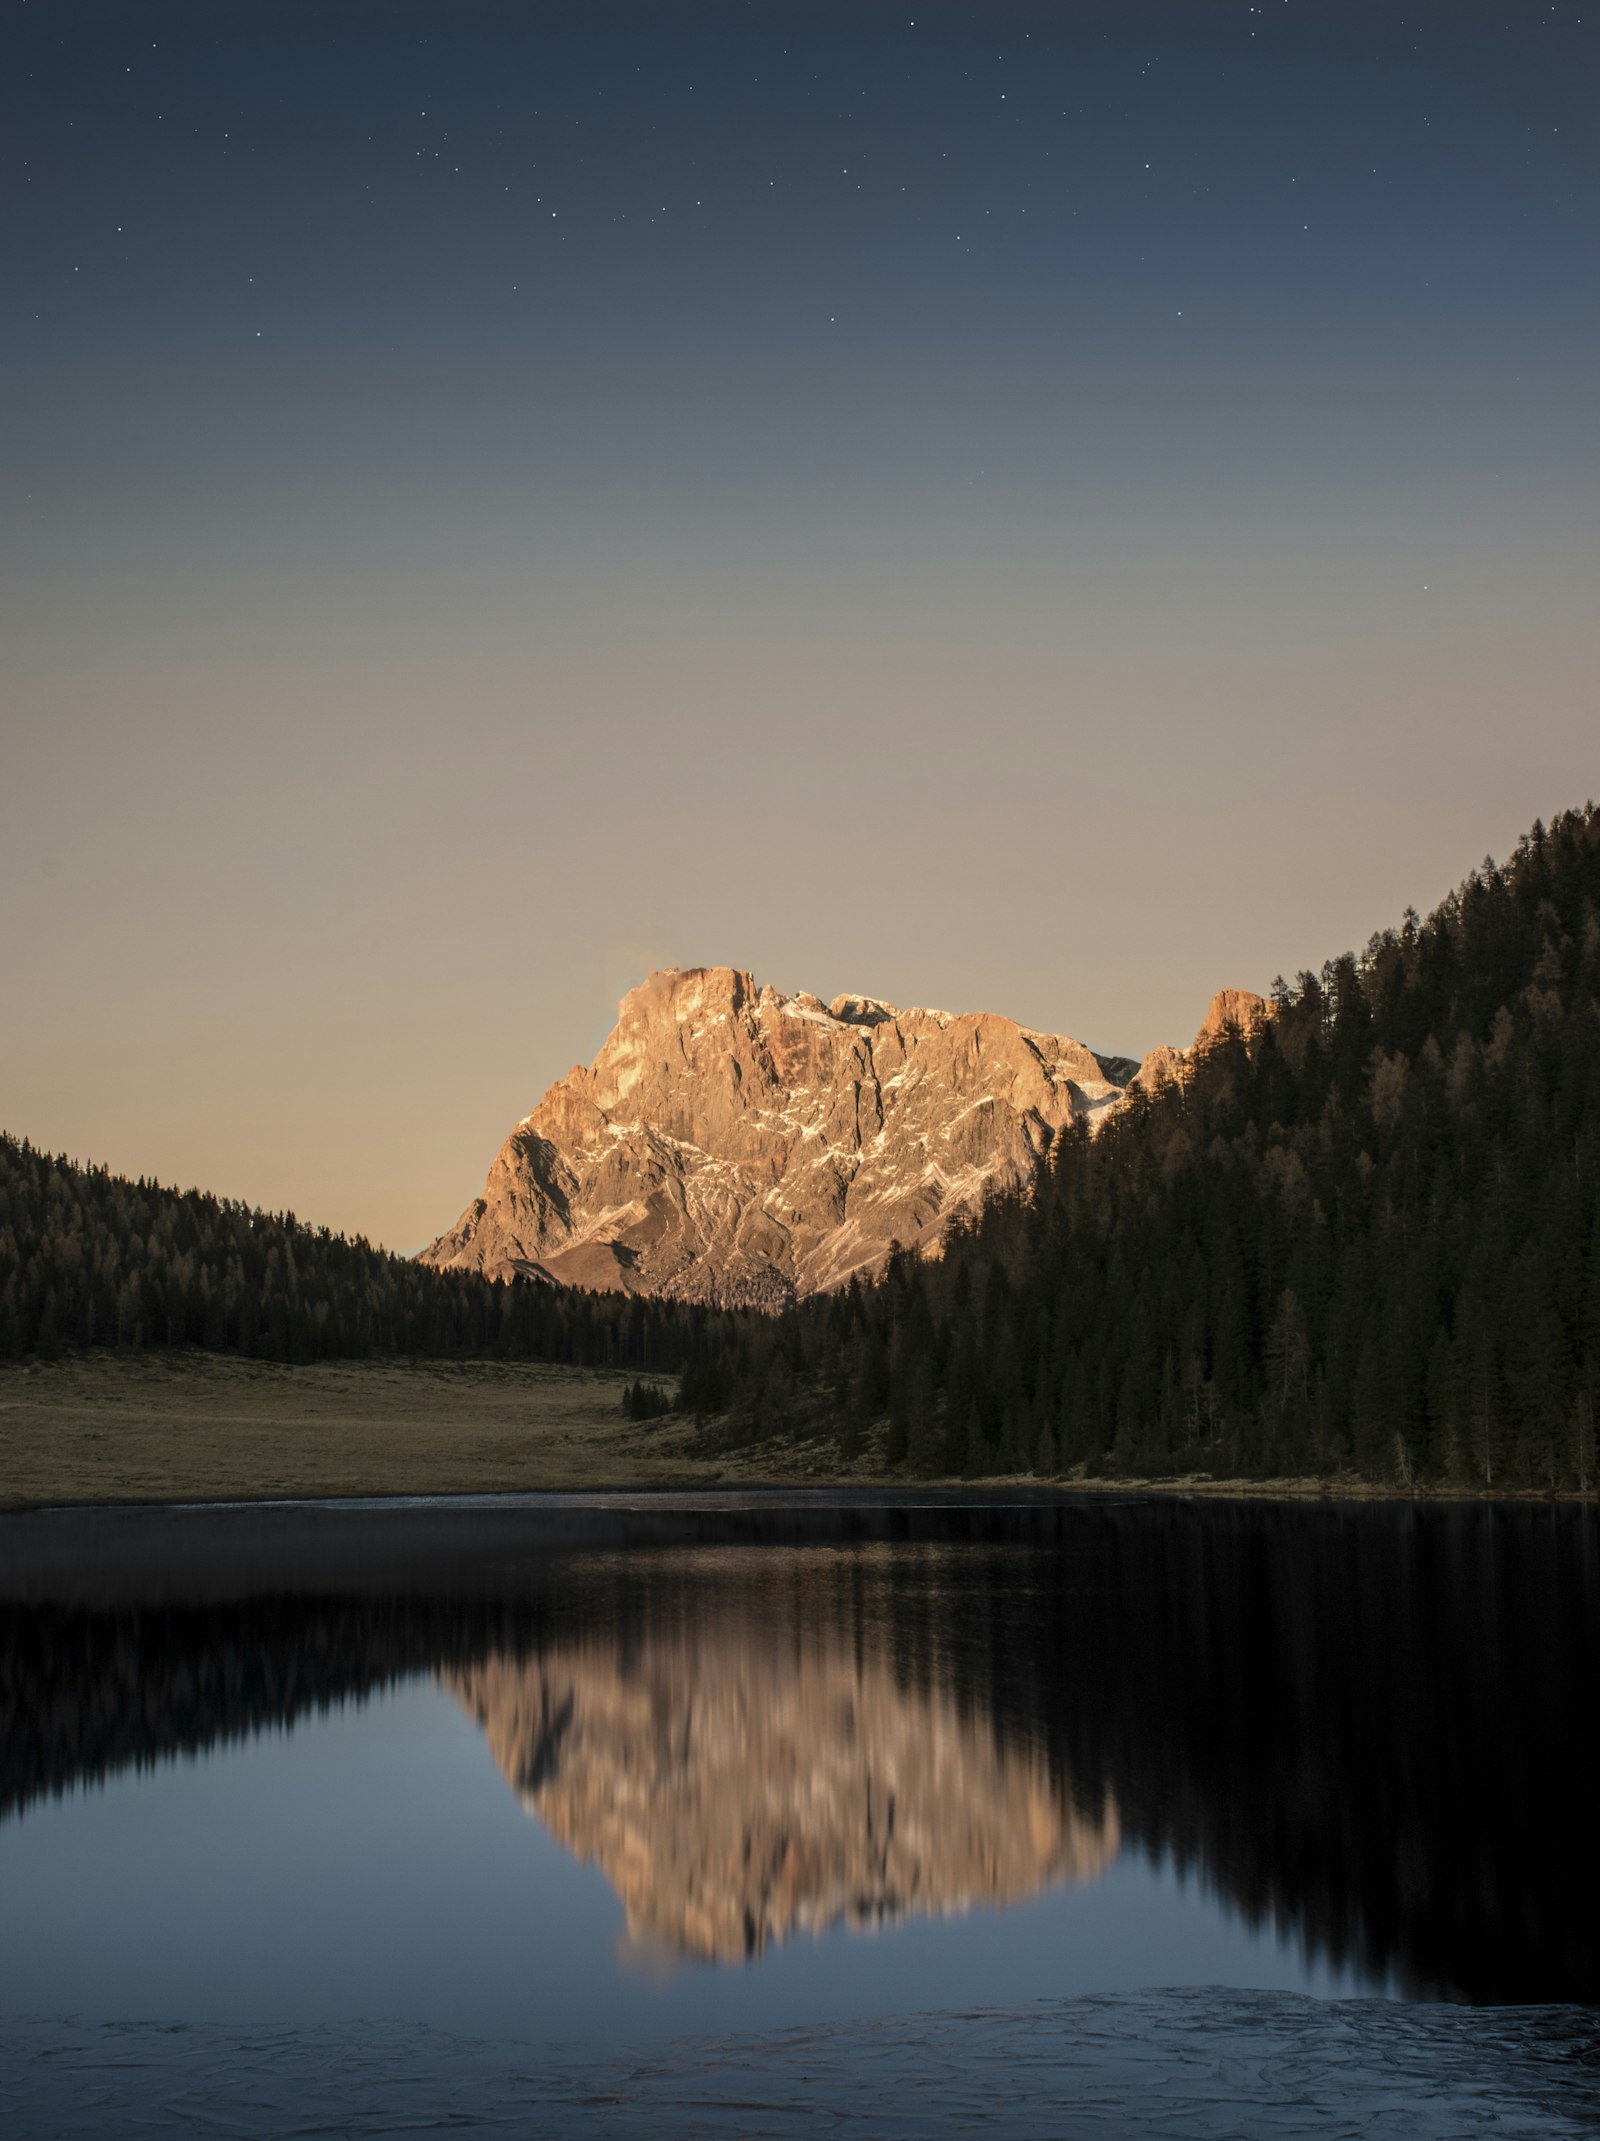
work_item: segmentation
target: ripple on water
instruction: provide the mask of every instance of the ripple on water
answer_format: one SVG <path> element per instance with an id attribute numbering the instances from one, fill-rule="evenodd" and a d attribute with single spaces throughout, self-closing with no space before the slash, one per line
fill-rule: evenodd
<path id="1" fill-rule="evenodd" d="M 1367 2000 L 1320 2002 L 1297 1995 L 1205 1990 L 1093 1997 L 856 2025 L 680 2040 L 660 2054 L 587 2058 L 576 2048 L 479 2041 L 397 2022 L 302 2030 L 29 2019 L 0 2023 L 0 2128 L 39 2140 L 132 2131 L 203 2136 L 414 2135 L 440 2131 L 563 2135 L 784 2137 L 817 2131 L 908 2140 L 967 2132 L 1061 2137 L 1061 2141 L 1250 2141 L 1345 2136 L 1371 2141 L 1467 2141 L 1479 2134 L 1547 2141 L 1600 2133 L 1600 2015 L 1580 2008 L 1476 2009 Z"/>

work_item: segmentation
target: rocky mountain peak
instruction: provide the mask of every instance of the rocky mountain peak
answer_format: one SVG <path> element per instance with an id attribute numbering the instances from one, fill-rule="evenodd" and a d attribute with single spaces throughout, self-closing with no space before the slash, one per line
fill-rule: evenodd
<path id="1" fill-rule="evenodd" d="M 589 1067 L 573 1066 L 510 1135 L 478 1200 L 422 1256 L 434 1266 L 547 1276 L 562 1282 L 768 1307 L 881 1268 L 893 1241 L 928 1250 L 958 1214 L 974 1212 L 990 1193 L 1025 1182 L 1061 1126 L 1115 1106 L 1136 1071 L 1133 1062 L 992 1014 L 907 1009 L 867 996 L 783 992 L 734 967 L 656 971 L 622 1000 L 615 1029 Z"/>

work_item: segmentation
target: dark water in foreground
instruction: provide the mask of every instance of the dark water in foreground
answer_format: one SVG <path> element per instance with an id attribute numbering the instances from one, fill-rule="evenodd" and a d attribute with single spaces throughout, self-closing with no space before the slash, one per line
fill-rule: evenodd
<path id="1" fill-rule="evenodd" d="M 568 2049 L 539 2071 L 584 2076 L 622 2058 L 699 2071 L 674 2039 L 800 2031 L 725 2068 L 802 2065 L 891 2076 L 930 2010 L 1005 2010 L 967 2029 L 973 2073 L 1011 2041 L 1016 2065 L 1090 2103 L 1089 2051 L 1107 2088 L 1143 2043 L 1216 2053 L 1216 2029 L 1340 2043 L 1381 2078 L 1404 2031 L 1413 2065 L 1510 2054 L 1483 2021 L 1347 2002 L 1350 1996 L 1553 2005 L 1600 2000 L 1591 1720 L 1600 1654 L 1600 1554 L 1594 1517 L 1581 1511 L 1060 1504 L 1039 1508 L 830 1508 L 819 1501 L 780 1508 L 601 1505 L 0 1519 L 0 2016 L 189 2023 L 188 2077 L 253 2071 L 239 2026 L 280 2045 L 302 2091 L 358 2018 Z M 1521 2018 L 1518 2057 L 1559 2059 L 1564 2118 L 1593 2101 L 1592 2034 L 1551 2014 Z M 55 2038 L 55 2072 L 89 2073 L 105 2040 Z M 0 2053 L 44 2073 L 43 2043 L 0 2030 Z M 1251 2004 L 1210 1991 L 1153 2001 L 1153 1989 L 1221 1987 L 1280 1996 Z M 123 2068 L 157 2075 L 175 2040 Z M 1300 1994 L 1339 1997 L 1313 2028 Z M 437 2073 L 477 2071 L 458 2043 Z"/>
<path id="2" fill-rule="evenodd" d="M 1356 2141 L 1571 2141 L 1600 2132 L 1600 2029 L 1586 2009 L 1472 2009 L 1365 2001 L 1318 2002 L 1290 1993 L 1180 1992 L 1115 1995 L 724 2038 L 693 2037 L 641 2055 L 581 2059 L 565 2051 L 460 2038 L 397 2023 L 305 2029 L 0 2024 L 0 2117 L 12 2133 L 76 2141 L 127 2130 L 208 2137 L 307 2134 L 365 2137 L 454 2132 L 645 2141 L 686 2134 L 742 2141 L 825 2133 L 897 2141 L 970 2133 L 1083 2141 L 1258 2141 L 1328 2141 L 1333 2135 Z"/>

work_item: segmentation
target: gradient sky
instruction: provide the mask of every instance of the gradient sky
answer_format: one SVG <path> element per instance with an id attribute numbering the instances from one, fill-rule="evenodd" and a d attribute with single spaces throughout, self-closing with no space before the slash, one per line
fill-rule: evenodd
<path id="1" fill-rule="evenodd" d="M 781 986 L 999 1011 L 1125 1053 L 1189 1037 L 1218 985 L 1262 987 L 1441 897 L 1483 854 L 1599 788 L 1600 9 L 1372 0 L 707 5 L 377 0 L 11 0 L 0 26 L 0 724 L 0 1125 L 56 1148 L 415 1246 L 455 1218 L 511 1123 L 611 1026 L 617 996 L 655 964 L 739 963 Z"/>

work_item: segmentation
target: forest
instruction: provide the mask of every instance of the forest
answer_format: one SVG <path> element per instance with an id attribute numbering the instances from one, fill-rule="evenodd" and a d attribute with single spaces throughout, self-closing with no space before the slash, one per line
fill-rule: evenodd
<path id="1" fill-rule="evenodd" d="M 1488 860 L 1424 922 L 1412 913 L 1355 954 L 1279 983 L 1256 1031 L 1227 1030 L 1154 1092 L 1139 1094 L 1092 1138 L 1081 1123 L 1062 1132 L 1028 1192 L 994 1202 L 931 1263 L 897 1255 L 879 1285 L 797 1305 L 763 1338 L 735 1401 L 747 1433 L 830 1419 L 849 1450 L 886 1414 L 889 1460 L 919 1474 L 1353 1476 L 1386 1484 L 1593 1489 L 1600 1387 L 1600 814 L 1593 805 L 1532 829 L 1503 867 Z"/>
<path id="2" fill-rule="evenodd" d="M 1353 954 L 1275 984 L 1266 1016 L 1251 1030 L 1226 1029 L 1091 1135 L 1081 1122 L 1060 1133 L 1033 1184 L 954 1229 L 933 1261 L 895 1252 L 882 1279 L 763 1316 L 433 1271 L 351 1238 L 202 1194 L 129 1181 L 0 1137 L 0 1357 L 49 1356 L 68 1346 L 192 1346 L 293 1362 L 381 1354 L 500 1356 L 676 1374 L 679 1404 L 730 1445 L 803 1435 L 912 1476 L 1352 1477 L 1389 1485 L 1593 1489 L 1600 1377 L 1600 813 L 1592 804 L 1532 830 L 1503 865 L 1488 860 L 1425 921 L 1412 914 Z"/>
<path id="3" fill-rule="evenodd" d="M 716 1342 L 712 1312 L 683 1304 L 573 1291 L 529 1281 L 489 1285 L 473 1273 L 438 1272 L 356 1238 L 192 1190 L 182 1191 L 80 1165 L 0 1134 L 0 1358 L 52 1357 L 66 1347 L 192 1347 L 290 1363 L 385 1355 L 491 1357 L 676 1372 Z"/>

